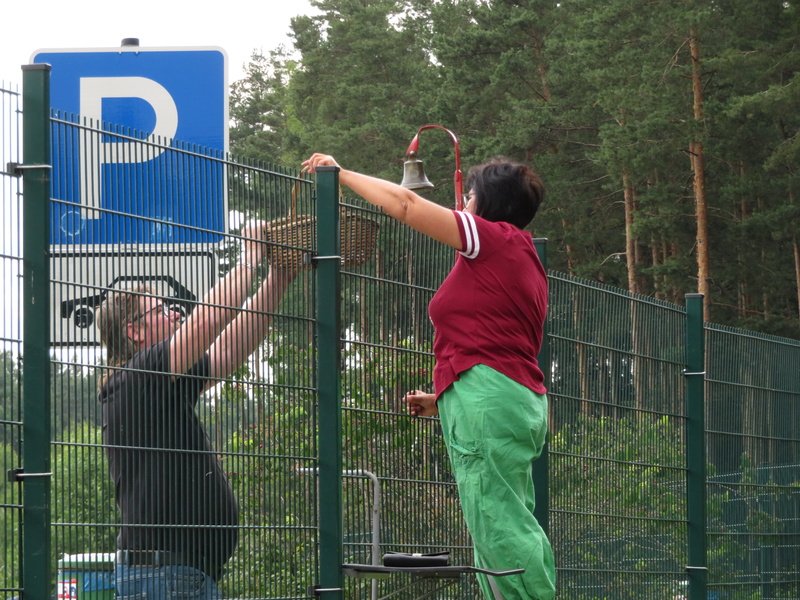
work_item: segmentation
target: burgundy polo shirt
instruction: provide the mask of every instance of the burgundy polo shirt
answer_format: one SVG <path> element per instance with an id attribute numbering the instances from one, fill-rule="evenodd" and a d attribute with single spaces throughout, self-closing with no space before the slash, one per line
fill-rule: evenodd
<path id="1" fill-rule="evenodd" d="M 462 247 L 455 265 L 429 304 L 429 314 L 435 328 L 434 349 L 435 360 L 434 383 L 437 398 L 465 371 L 478 364 L 487 365 L 539 394 L 546 393 L 543 375 L 536 358 L 541 348 L 548 293 L 546 273 L 535 250 L 531 234 L 505 222 L 491 222 L 466 212 L 453 211 L 461 235 Z"/>

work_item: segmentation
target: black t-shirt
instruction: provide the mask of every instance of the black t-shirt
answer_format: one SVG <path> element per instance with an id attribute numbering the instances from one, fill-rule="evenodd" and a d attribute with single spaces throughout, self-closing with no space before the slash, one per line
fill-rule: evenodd
<path id="1" fill-rule="evenodd" d="M 192 566 L 216 578 L 234 550 L 238 539 L 238 504 L 220 462 L 194 410 L 210 368 L 207 354 L 186 374 L 171 382 L 169 373 L 169 339 L 136 354 L 124 367 L 111 375 L 99 393 L 103 416 L 103 437 L 122 521 L 117 541 L 118 549 L 141 550 L 165 550 L 179 554 Z"/>

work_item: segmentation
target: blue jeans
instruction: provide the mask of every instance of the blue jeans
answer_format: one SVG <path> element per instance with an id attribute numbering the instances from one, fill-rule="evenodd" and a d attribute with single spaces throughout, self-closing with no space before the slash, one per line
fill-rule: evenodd
<path id="1" fill-rule="evenodd" d="M 221 600 L 222 597 L 215 581 L 204 573 L 191 567 L 181 566 L 164 566 L 160 567 L 138 566 L 131 566 L 116 564 L 115 571 L 116 599 L 124 600 Z"/>

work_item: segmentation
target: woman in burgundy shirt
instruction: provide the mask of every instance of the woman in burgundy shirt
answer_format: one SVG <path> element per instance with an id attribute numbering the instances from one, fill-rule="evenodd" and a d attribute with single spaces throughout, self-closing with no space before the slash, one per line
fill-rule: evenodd
<path id="1" fill-rule="evenodd" d="M 434 349 L 434 395 L 414 390 L 405 397 L 412 416 L 439 416 L 467 525 L 473 540 L 476 566 L 493 570 L 526 569 L 523 575 L 495 578 L 478 575 L 483 594 L 490 600 L 551 600 L 555 594 L 555 572 L 551 544 L 533 515 L 534 499 L 531 464 L 541 453 L 547 430 L 547 400 L 543 374 L 537 363 L 547 305 L 547 279 L 529 232 L 523 230 L 533 219 L 544 194 L 540 177 L 526 165 L 504 159 L 495 159 L 470 170 L 468 177 L 469 199 L 464 211 L 455 211 L 428 201 L 398 184 L 342 169 L 339 181 L 394 218 L 458 251 L 458 260 L 429 305 L 429 313 L 435 328 Z M 313 170 L 324 165 L 338 166 L 332 156 L 316 154 L 302 164 Z"/>

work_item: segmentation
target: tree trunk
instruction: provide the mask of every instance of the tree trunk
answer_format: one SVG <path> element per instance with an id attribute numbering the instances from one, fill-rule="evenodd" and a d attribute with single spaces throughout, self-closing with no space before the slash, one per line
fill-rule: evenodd
<path id="1" fill-rule="evenodd" d="M 656 299 L 665 300 L 666 278 L 665 274 L 660 276 L 654 276 L 653 283 L 654 296 Z M 651 259 L 653 267 L 657 267 L 662 264 L 662 260 L 666 258 L 661 256 L 662 246 L 653 238 L 651 238 Z"/>
<path id="2" fill-rule="evenodd" d="M 547 80 L 547 70 L 542 55 L 542 40 L 535 32 L 533 36 L 534 40 L 534 47 L 537 60 L 537 69 L 542 87 L 542 97 L 548 104 L 551 100 L 551 94 Z"/>
<path id="3" fill-rule="evenodd" d="M 678 303 L 684 298 L 685 290 L 682 289 L 682 286 L 679 286 L 673 283 L 671 294 L 673 304 L 674 303 Z M 677 243 L 673 242 L 669 244 L 669 256 L 674 259 L 679 256 L 680 252 Z"/>
<path id="4" fill-rule="evenodd" d="M 630 181 L 629 175 L 627 173 L 623 175 L 623 186 L 625 221 L 626 257 L 629 292 L 638 294 L 639 290 L 636 275 L 637 252 L 636 241 L 632 233 L 632 229 L 635 209 L 634 202 L 634 191 Z"/>
<path id="5" fill-rule="evenodd" d="M 798 316 L 800 316 L 800 244 L 798 244 L 798 240 L 796 236 L 793 240 L 794 259 L 795 265 L 795 275 L 798 305 Z"/>
<path id="6" fill-rule="evenodd" d="M 746 278 L 742 278 L 739 283 L 738 289 L 739 293 L 739 298 L 737 304 L 739 318 L 746 318 L 750 305 L 750 296 L 749 287 Z M 743 226 L 750 217 L 750 211 L 747 194 L 743 194 L 740 204 L 740 210 L 739 221 Z M 738 168 L 738 172 L 740 180 L 744 181 L 745 171 L 744 163 L 740 161 Z M 738 250 L 740 254 L 744 251 L 740 245 Z M 745 261 L 744 257 L 739 257 L 743 264 Z"/>
<path id="7" fill-rule="evenodd" d="M 694 179 L 694 189 L 697 227 L 696 244 L 696 251 L 698 267 L 698 292 L 703 294 L 704 316 L 705 321 L 709 321 L 710 291 L 710 279 L 708 237 L 707 204 L 705 192 L 703 145 L 701 141 L 692 141 L 689 148 Z M 690 34 L 690 48 L 692 64 L 692 70 L 694 118 L 698 122 L 703 121 L 703 96 L 700 66 L 700 56 L 696 29 L 692 28 Z"/>
<path id="8" fill-rule="evenodd" d="M 567 269 L 570 276 L 574 276 L 575 274 L 574 268 L 573 251 L 572 247 L 568 242 L 564 245 L 567 263 Z M 566 237 L 566 233 L 569 227 L 569 223 L 562 215 L 561 221 Z"/>

